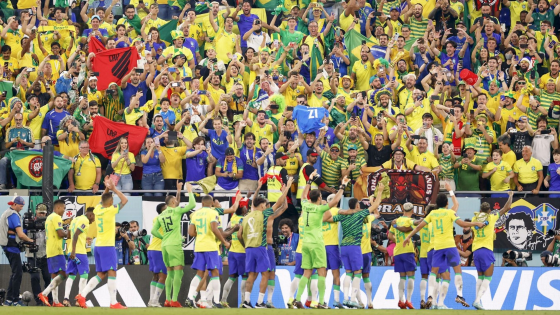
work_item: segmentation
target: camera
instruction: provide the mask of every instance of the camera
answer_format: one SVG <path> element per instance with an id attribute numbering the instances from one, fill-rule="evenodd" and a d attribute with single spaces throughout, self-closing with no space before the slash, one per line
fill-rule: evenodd
<path id="1" fill-rule="evenodd" d="M 544 261 L 545 265 L 555 267 L 560 266 L 560 258 L 558 254 L 554 254 L 553 256 L 552 252 L 548 251 L 543 251 L 540 256 L 545 259 Z"/>
<path id="2" fill-rule="evenodd" d="M 528 261 L 532 260 L 532 253 L 530 252 L 523 252 L 515 251 L 511 250 L 503 253 L 503 258 L 505 258 L 515 260 L 521 259 L 528 260 Z"/>
<path id="3" fill-rule="evenodd" d="M 416 234 L 414 236 L 413 234 L 412 241 L 412 245 L 413 243 L 414 247 L 419 247 L 417 248 L 421 247 L 421 242 L 422 244 L 421 240 L 420 235 Z"/>
<path id="4" fill-rule="evenodd" d="M 554 230 L 550 229 L 552 230 L 548 230 L 547 235 L 550 236 L 560 236 L 560 229 L 558 230 Z"/>
<path id="5" fill-rule="evenodd" d="M 276 236 L 273 236 L 273 242 L 276 246 L 281 245 L 287 244 L 288 243 L 288 239 L 283 235 L 280 234 Z"/>
<path id="6" fill-rule="evenodd" d="M 371 239 L 375 241 L 376 243 L 380 244 L 384 241 L 388 239 L 387 230 L 383 228 L 380 228 L 372 227 L 371 232 Z"/>
<path id="7" fill-rule="evenodd" d="M 119 233 L 124 233 L 128 232 L 128 231 L 130 227 L 130 223 L 127 221 L 123 221 L 125 222 L 122 222 L 120 227 L 119 229 Z"/>
<path id="8" fill-rule="evenodd" d="M 34 218 L 33 214 L 30 210 L 24 214 L 23 221 L 23 229 L 27 230 L 30 232 L 35 232 L 38 230 L 44 230 L 45 228 L 45 224 L 46 218 Z M 38 208 L 41 204 L 37 206 Z"/>
<path id="9" fill-rule="evenodd" d="M 140 230 L 139 230 L 129 233 L 133 236 L 138 237 L 142 237 L 147 235 L 147 231 L 144 229 Z"/>

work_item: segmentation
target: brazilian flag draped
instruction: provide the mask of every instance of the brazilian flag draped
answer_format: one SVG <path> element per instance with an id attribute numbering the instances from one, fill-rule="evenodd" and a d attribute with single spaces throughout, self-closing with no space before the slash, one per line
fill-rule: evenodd
<path id="1" fill-rule="evenodd" d="M 173 31 L 177 29 L 178 20 L 172 20 L 167 23 L 159 28 L 159 32 L 161 35 L 161 40 L 165 42 L 168 47 L 172 44 L 171 30 L 172 31 Z"/>
<path id="2" fill-rule="evenodd" d="M 348 69 L 352 69 L 354 62 L 360 60 L 361 56 L 361 50 L 362 42 L 365 41 L 367 46 L 371 48 L 374 43 L 364 36 L 358 32 L 352 29 L 345 33 L 345 42 L 347 50 L 349 54 L 350 60 L 350 64 Z"/>
<path id="3" fill-rule="evenodd" d="M 18 180 L 18 185 L 21 185 L 31 187 L 42 187 L 43 163 L 43 152 L 31 151 L 13 150 L 5 155 L 11 160 L 11 167 Z M 70 161 L 60 157 L 54 157 L 53 183 L 58 189 L 62 181 L 70 169 L 72 164 Z"/>

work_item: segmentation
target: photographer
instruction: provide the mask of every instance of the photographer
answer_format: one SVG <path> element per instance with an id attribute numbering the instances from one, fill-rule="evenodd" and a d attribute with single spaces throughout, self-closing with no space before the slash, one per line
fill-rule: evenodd
<path id="1" fill-rule="evenodd" d="M 4 212 L 0 218 L 0 244 L 10 264 L 12 274 L 11 275 L 4 305 L 11 306 L 19 306 L 23 305 L 19 298 L 19 292 L 22 276 L 22 264 L 18 242 L 21 240 L 32 243 L 34 241 L 25 235 L 22 228 L 21 218 L 19 212 L 23 209 L 25 202 L 23 198 L 18 196 L 9 202 L 10 208 Z"/>
<path id="2" fill-rule="evenodd" d="M 558 254 L 553 254 L 552 252 L 548 251 L 543 251 L 540 256 L 541 256 L 541 260 L 543 264 L 543 267 L 556 267 L 560 266 L 560 258 Z"/>
<path id="3" fill-rule="evenodd" d="M 117 256 L 118 261 L 118 265 L 124 265 L 128 264 L 129 260 L 129 253 L 135 249 L 135 245 L 133 241 L 129 237 L 127 232 L 130 228 L 130 224 L 126 221 L 122 223 L 117 222 L 115 225 L 115 248 Z"/>
<path id="4" fill-rule="evenodd" d="M 299 241 L 299 234 L 293 232 L 294 226 L 292 220 L 288 218 L 284 218 L 279 222 L 279 226 L 282 234 L 279 238 L 278 244 L 280 249 L 279 265 L 295 266 L 295 251 L 298 245 Z"/>
<path id="5" fill-rule="evenodd" d="M 130 257 L 130 264 L 140 265 L 139 264 L 145 265 L 148 263 L 147 256 L 147 248 L 148 246 L 143 237 L 147 235 L 147 231 L 144 229 L 141 230 L 137 221 L 133 220 L 134 221 L 130 221 L 130 228 L 128 232 L 129 239 L 131 240 L 134 245 L 134 248 L 131 248 L 129 253 Z"/>
<path id="6" fill-rule="evenodd" d="M 28 273 L 30 271 L 32 290 L 37 306 L 42 306 L 43 304 L 37 296 L 43 290 L 41 286 L 41 277 L 42 277 L 46 287 L 50 284 L 51 278 L 48 269 L 46 254 L 46 248 L 45 231 L 44 228 L 36 231 L 34 235 L 35 240 L 38 250 L 36 253 L 32 253 L 27 247 L 26 252 Z M 35 212 L 36 214 L 35 221 L 45 221 L 47 216 L 47 207 L 43 204 L 38 204 Z M 27 234 L 31 233 L 28 229 Z"/>
<path id="7" fill-rule="evenodd" d="M 530 253 L 525 253 L 509 250 L 503 253 L 503 258 L 501 266 L 504 267 L 527 267 L 526 259 L 524 258 L 527 258 L 527 260 L 532 260 L 532 254 Z M 542 258 L 542 253 L 541 256 Z"/>

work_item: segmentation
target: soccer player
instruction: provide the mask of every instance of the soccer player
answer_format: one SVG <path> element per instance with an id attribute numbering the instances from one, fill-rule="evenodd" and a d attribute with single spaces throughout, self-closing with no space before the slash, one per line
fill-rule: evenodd
<path id="1" fill-rule="evenodd" d="M 372 224 L 376 217 L 376 216 L 371 214 L 363 219 L 362 235 L 361 244 L 361 249 L 363 261 L 362 268 L 362 278 L 364 282 L 364 286 L 366 290 L 367 304 L 368 309 L 373 309 L 372 298 L 372 286 L 371 281 L 369 276 L 370 274 L 372 259 L 371 229 Z M 363 309 L 364 305 L 361 300 L 361 295 L 357 293 L 357 297 L 360 308 Z"/>
<path id="2" fill-rule="evenodd" d="M 157 237 L 152 234 L 151 240 L 148 251 L 149 270 L 153 273 L 152 280 L 150 284 L 150 298 L 148 303 L 148 307 L 162 307 L 159 303 L 159 298 L 165 286 L 167 275 L 167 269 L 163 260 L 162 249 L 162 239 Z M 166 210 L 167 206 L 164 202 L 157 205 L 156 210 L 159 216 L 162 212 Z M 160 234 L 164 233 L 161 225 L 158 231 Z M 169 307 L 169 299 L 166 299 L 165 307 Z M 153 224 L 155 224 L 158 218 L 154 217 Z M 175 198 L 181 198 L 178 194 Z"/>
<path id="3" fill-rule="evenodd" d="M 47 298 L 48 294 L 52 292 L 53 302 L 54 307 L 64 307 L 58 300 L 58 285 L 62 283 L 66 277 L 66 260 L 63 251 L 63 239 L 68 236 L 68 232 L 63 229 L 62 216 L 65 210 L 65 202 L 59 199 L 53 203 L 53 212 L 47 218 L 45 223 L 46 237 L 46 249 L 48 269 L 51 274 L 51 282 L 43 292 L 38 294 L 38 297 L 44 305 L 51 306 Z"/>
<path id="4" fill-rule="evenodd" d="M 320 189 L 315 189 L 309 192 L 312 183 L 319 178 L 315 169 L 310 175 L 302 194 L 302 208 L 303 226 L 305 226 L 305 241 L 302 247 L 302 262 L 301 266 L 304 271 L 303 276 L 299 283 L 296 298 L 293 302 L 293 305 L 298 308 L 305 308 L 301 302 L 301 296 L 313 273 L 313 269 L 317 269 L 318 277 L 318 285 L 319 301 L 318 305 L 311 304 L 312 308 L 315 306 L 320 309 L 329 309 L 325 302 L 324 304 L 325 285 L 326 269 L 327 265 L 326 252 L 322 232 L 322 226 L 324 213 L 337 205 L 346 187 L 350 180 L 345 175 L 337 193 L 331 202 L 322 206 L 322 199 Z"/>
<path id="5" fill-rule="evenodd" d="M 509 196 L 508 200 L 504 206 L 499 212 L 491 213 L 491 206 L 486 202 L 482 203 L 480 209 L 481 213 L 476 213 L 472 220 L 474 222 L 485 222 L 486 226 L 482 228 L 475 229 L 475 237 L 472 245 L 473 253 L 473 260 L 477 270 L 478 276 L 476 284 L 476 298 L 472 306 L 482 311 L 484 309 L 480 302 L 481 298 L 489 287 L 490 282 L 493 274 L 494 264 L 495 259 L 493 253 L 493 249 L 495 233 L 494 227 L 496 222 L 500 217 L 508 212 L 511 208 L 513 193 L 514 192 L 508 191 Z"/>
<path id="6" fill-rule="evenodd" d="M 344 211 L 340 210 L 338 214 L 326 221 L 340 222 L 341 228 L 343 234 L 341 244 L 341 255 L 346 274 L 343 285 L 343 291 L 344 297 L 343 306 L 347 308 L 358 308 L 359 306 L 352 298 L 356 298 L 360 291 L 360 285 L 364 260 L 361 249 L 363 225 L 364 219 L 372 213 L 379 217 L 377 209 L 381 201 L 381 196 L 384 186 L 383 184 L 378 183 L 376 200 L 373 201 L 374 196 L 370 196 L 370 207 L 362 210 L 358 199 L 352 197 L 349 201 L 349 206 L 350 210 Z M 371 306 L 372 301 L 367 301 L 367 305 Z M 371 257 L 368 262 L 371 264 Z"/>
<path id="7" fill-rule="evenodd" d="M 406 247 L 410 242 L 411 237 L 429 223 L 435 224 L 434 235 L 434 242 L 435 250 L 433 256 L 432 267 L 428 282 L 429 290 L 430 294 L 427 303 L 431 303 L 431 297 L 435 296 L 436 282 L 436 276 L 440 270 L 446 269 L 449 266 L 453 267 L 455 274 L 455 284 L 457 292 L 456 302 L 468 307 L 468 305 L 462 296 L 462 277 L 461 272 L 460 257 L 454 242 L 453 233 L 453 222 L 457 223 L 461 227 L 465 228 L 474 226 L 483 227 L 485 223 L 479 222 L 466 222 L 458 218 L 455 213 L 458 208 L 458 201 L 451 189 L 449 193 L 453 201 L 453 209 L 447 209 L 448 205 L 448 198 L 444 193 L 440 193 L 437 197 L 436 202 L 437 210 L 432 210 L 428 216 L 409 234 L 403 242 L 402 246 Z M 438 309 L 450 309 L 444 303 L 448 288 L 450 279 L 449 272 L 442 275 L 443 282 L 438 303 Z"/>
<path id="8" fill-rule="evenodd" d="M 202 199 L 202 208 L 196 211 L 191 216 L 191 222 L 195 223 L 189 226 L 189 236 L 196 237 L 195 248 L 195 256 L 192 268 L 198 271 L 191 282 L 187 298 L 185 303 L 187 307 L 195 308 L 197 307 L 194 301 L 197 294 L 197 290 L 206 270 L 210 272 L 210 281 L 208 285 L 213 294 L 213 301 L 212 306 L 215 308 L 224 308 L 219 302 L 220 294 L 219 269 L 222 265 L 218 250 L 219 248 L 216 239 L 217 237 L 226 248 L 230 248 L 230 243 L 226 241 L 219 229 L 219 213 L 212 207 L 214 199 L 210 196 L 204 196 Z M 201 294 L 202 300 L 205 301 L 206 297 Z"/>
<path id="9" fill-rule="evenodd" d="M 195 198 L 192 192 L 192 187 L 189 183 L 186 186 L 189 196 L 189 202 L 185 207 L 179 208 L 182 183 L 177 179 L 177 193 L 175 197 L 171 196 L 166 197 L 165 203 L 167 207 L 158 217 L 152 228 L 151 235 L 162 239 L 162 257 L 167 270 L 168 275 L 165 282 L 166 296 L 166 303 L 170 307 L 183 307 L 177 300 L 182 282 L 184 262 L 184 255 L 182 247 L 181 220 L 182 216 L 196 206 Z M 163 235 L 158 232 L 161 226 L 163 229 Z"/>
<path id="10" fill-rule="evenodd" d="M 329 222 L 324 220 L 323 218 L 322 228 L 323 238 L 327 255 L 327 270 L 331 270 L 333 278 L 334 301 L 332 306 L 336 309 L 343 309 L 342 304 L 340 304 L 340 269 L 342 265 L 341 257 L 339 247 L 338 222 Z M 334 207 L 324 214 L 328 217 L 336 216 L 339 211 L 339 207 Z M 302 239 L 303 223 L 299 221 L 300 235 L 300 239 L 298 245 L 298 249 L 301 249 Z M 335 194 L 330 194 L 327 199 L 327 203 L 329 203 L 335 198 Z M 297 251 L 296 249 L 296 266 L 297 264 Z M 302 221 L 302 217 L 300 217 L 300 221 Z M 300 266 L 301 264 L 301 257 L 300 259 Z"/>
<path id="11" fill-rule="evenodd" d="M 69 298 L 73 282 L 78 274 L 79 278 L 79 292 L 81 292 L 87 284 L 89 271 L 89 265 L 86 248 L 86 240 L 90 224 L 92 224 L 95 220 L 94 207 L 89 207 L 84 215 L 74 218 L 70 226 L 70 233 L 72 241 L 71 246 L 71 253 L 69 259 L 67 270 L 68 278 L 65 285 L 65 293 L 63 305 L 68 307 L 71 306 Z"/>
<path id="12" fill-rule="evenodd" d="M 416 268 L 414 245 L 410 242 L 406 247 L 401 244 L 411 231 L 414 224 L 412 217 L 413 211 L 413 204 L 408 202 L 403 205 L 403 215 L 397 219 L 395 223 L 391 227 L 389 231 L 388 238 L 396 244 L 394 251 L 394 270 L 400 274 L 400 279 L 398 288 L 399 292 L 399 298 L 398 307 L 402 309 L 414 309 L 411 300 L 414 287 L 414 276 Z M 398 226 L 403 227 L 407 231 L 397 230 L 396 228 Z M 404 290 L 405 292 L 405 282 L 407 283 L 406 288 L 407 293 L 405 301 Z"/>
<path id="13" fill-rule="evenodd" d="M 293 178 L 289 178 L 287 183 L 282 189 L 282 194 L 271 208 L 268 199 L 261 197 L 255 197 L 253 201 L 253 210 L 244 219 L 238 233 L 238 238 L 245 247 L 246 251 L 246 272 L 249 272 L 243 299 L 244 301 L 241 307 L 246 308 L 253 308 L 250 301 L 250 296 L 253 286 L 258 274 L 261 273 L 261 277 L 267 277 L 267 272 L 270 266 L 266 247 L 267 243 L 267 233 L 268 221 L 271 216 L 276 215 L 283 210 L 285 200 L 293 182 Z M 264 297 L 267 286 L 267 281 L 261 281 L 259 289 L 259 294 L 256 308 L 266 308 L 264 301 Z M 259 180 L 259 185 L 257 189 L 260 189 L 261 182 Z"/>
<path id="14" fill-rule="evenodd" d="M 294 295 L 295 295 L 298 289 L 299 283 L 304 272 L 301 267 L 302 257 L 302 250 L 304 234 L 305 227 L 303 224 L 303 218 L 301 215 L 298 220 L 299 238 L 298 246 L 297 246 L 295 255 L 294 278 L 291 283 L 290 288 L 289 301 L 288 299 L 287 308 L 295 308 L 293 304 L 294 299 Z"/>
<path id="15" fill-rule="evenodd" d="M 96 206 L 94 210 L 97 233 L 96 246 L 94 252 L 97 276 L 89 280 L 83 291 L 78 294 L 76 299 L 81 308 L 87 308 L 85 297 L 108 275 L 108 286 L 110 297 L 110 309 L 125 309 L 126 307 L 117 302 L 116 296 L 117 292 L 116 276 L 117 266 L 117 258 L 115 248 L 115 218 L 119 211 L 127 204 L 128 200 L 126 196 L 120 191 L 116 187 L 110 177 L 106 176 L 104 182 L 106 187 L 101 197 L 101 203 Z M 116 205 L 113 204 L 113 196 L 110 191 L 116 194 L 120 199 L 120 203 Z"/>

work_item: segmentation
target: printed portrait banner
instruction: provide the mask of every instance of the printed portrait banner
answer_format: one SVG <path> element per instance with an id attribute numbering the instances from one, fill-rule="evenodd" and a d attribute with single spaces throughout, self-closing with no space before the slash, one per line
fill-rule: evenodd
<path id="1" fill-rule="evenodd" d="M 560 229 L 560 225 L 557 218 L 560 207 L 560 199 L 552 198 L 524 198 L 522 199 L 514 198 L 511 210 L 497 221 L 495 225 L 496 238 L 494 244 L 495 248 L 518 250 L 543 251 L 554 237 L 547 235 L 549 230 L 553 229 L 555 230 Z M 506 202 L 508 198 L 484 198 L 480 201 L 489 203 L 493 211 L 497 211 L 501 209 Z"/>
<path id="2" fill-rule="evenodd" d="M 367 184 L 367 192 L 368 196 L 374 195 L 375 189 L 383 173 L 386 173 L 389 177 L 390 197 L 383 199 L 379 208 L 379 212 L 384 220 L 389 221 L 401 216 L 403 211 L 402 208 L 403 204 L 409 202 L 414 205 L 414 216 L 418 217 L 422 217 L 426 216 L 425 209 L 428 204 L 435 202 L 439 189 L 439 182 L 432 173 L 416 171 L 402 171 L 383 169 L 368 175 Z"/>

